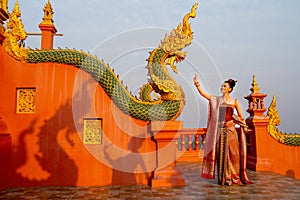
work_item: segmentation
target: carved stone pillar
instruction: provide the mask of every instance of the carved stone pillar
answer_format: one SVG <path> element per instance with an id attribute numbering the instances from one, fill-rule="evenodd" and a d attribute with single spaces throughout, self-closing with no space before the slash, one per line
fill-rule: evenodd
<path id="1" fill-rule="evenodd" d="M 271 165 L 269 158 L 265 157 L 264 150 L 265 145 L 268 133 L 267 128 L 269 122 L 269 118 L 263 113 L 267 110 L 264 105 L 264 99 L 268 94 L 259 93 L 259 88 L 258 88 L 255 75 L 253 77 L 252 89 L 249 89 L 253 92 L 244 98 L 248 100 L 248 107 L 247 111 L 250 115 L 246 120 L 246 122 L 249 127 L 251 131 L 247 135 L 247 141 L 248 145 L 247 150 L 247 168 L 257 171 L 266 171 L 270 169 Z"/>
<path id="2" fill-rule="evenodd" d="M 165 122 L 151 122 L 149 126 L 151 131 L 153 135 L 153 139 L 157 145 L 157 151 L 156 168 L 154 172 L 154 176 L 151 183 L 152 187 L 175 187 L 184 186 L 185 182 L 181 175 L 180 170 L 176 166 L 176 141 L 179 136 L 179 132 L 183 127 L 183 123 L 180 121 L 167 121 Z"/>

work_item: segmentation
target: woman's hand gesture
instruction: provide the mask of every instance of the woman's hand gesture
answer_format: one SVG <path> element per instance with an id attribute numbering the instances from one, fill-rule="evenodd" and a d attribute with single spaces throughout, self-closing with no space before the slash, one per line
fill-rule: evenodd
<path id="1" fill-rule="evenodd" d="M 193 80 L 195 85 L 197 86 L 197 84 L 200 85 L 198 81 L 198 76 L 199 75 L 195 74 Z"/>

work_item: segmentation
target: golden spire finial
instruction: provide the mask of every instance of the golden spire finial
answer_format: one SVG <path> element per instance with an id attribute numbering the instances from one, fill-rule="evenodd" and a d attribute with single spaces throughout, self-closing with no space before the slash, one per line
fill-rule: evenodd
<path id="1" fill-rule="evenodd" d="M 11 14 L 12 15 L 17 16 L 15 17 L 20 17 L 21 15 L 20 9 L 19 6 L 18 0 L 16 0 L 14 8 Z"/>
<path id="2" fill-rule="evenodd" d="M 252 88 L 250 89 L 252 92 L 253 93 L 259 93 L 259 89 L 260 89 L 258 86 L 257 82 L 256 81 L 256 77 L 254 74 L 253 77 Z"/>
<path id="3" fill-rule="evenodd" d="M 52 18 L 54 13 L 51 5 L 50 0 L 48 0 L 48 1 L 43 10 L 44 12 L 43 22 L 40 24 L 51 24 L 49 25 L 53 24 L 54 20 L 53 22 L 53 18 Z"/>

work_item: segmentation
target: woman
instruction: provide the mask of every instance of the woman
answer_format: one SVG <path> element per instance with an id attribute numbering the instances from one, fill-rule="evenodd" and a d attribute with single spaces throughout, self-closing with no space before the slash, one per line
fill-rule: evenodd
<path id="1" fill-rule="evenodd" d="M 251 183 L 246 171 L 246 140 L 244 131 L 247 132 L 247 126 L 244 120 L 240 104 L 238 100 L 231 97 L 230 94 L 235 86 L 236 81 L 230 79 L 224 82 L 221 87 L 222 96 L 213 96 L 204 92 L 199 83 L 197 75 L 194 78 L 194 83 L 200 95 L 207 99 L 209 102 L 209 108 L 207 132 L 205 140 L 204 151 L 204 157 L 202 169 L 202 178 L 215 179 L 215 165 L 217 162 L 217 168 L 218 182 L 220 185 L 247 184 Z M 234 125 L 238 124 L 242 127 L 240 136 L 238 135 Z M 236 109 L 237 115 L 233 114 Z"/>

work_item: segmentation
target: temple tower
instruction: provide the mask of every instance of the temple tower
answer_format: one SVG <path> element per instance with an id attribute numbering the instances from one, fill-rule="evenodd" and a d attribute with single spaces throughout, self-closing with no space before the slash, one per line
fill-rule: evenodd
<path id="1" fill-rule="evenodd" d="M 248 107 L 247 111 L 250 115 L 247 120 L 256 119 L 260 118 L 258 119 L 267 118 L 264 116 L 264 112 L 268 109 L 265 108 L 264 102 L 264 98 L 268 95 L 266 94 L 259 93 L 260 88 L 259 88 L 257 83 L 256 81 L 256 77 L 254 74 L 253 77 L 252 87 L 249 91 L 253 92 L 244 98 L 248 100 Z"/>
<path id="2" fill-rule="evenodd" d="M 43 10 L 44 11 L 44 15 L 43 20 L 39 25 L 39 27 L 42 33 L 41 42 L 41 49 L 53 49 L 53 45 L 54 35 L 56 34 L 57 30 L 55 27 L 53 19 L 53 15 L 54 13 L 51 5 L 50 0 L 48 0 L 48 1 Z"/>
<path id="3" fill-rule="evenodd" d="M 264 114 L 266 110 L 264 103 L 264 98 L 268 95 L 259 92 L 259 88 L 256 81 L 256 77 L 254 74 L 253 79 L 251 91 L 251 94 L 250 94 L 244 98 L 248 100 L 248 107 L 247 111 L 250 115 L 246 120 L 246 122 L 251 131 L 247 135 L 247 168 L 257 171 L 265 171 L 270 169 L 271 165 L 270 160 L 263 154 L 264 150 L 264 146 L 268 141 L 266 136 L 268 135 L 267 128 L 269 122 L 269 118 Z"/>

